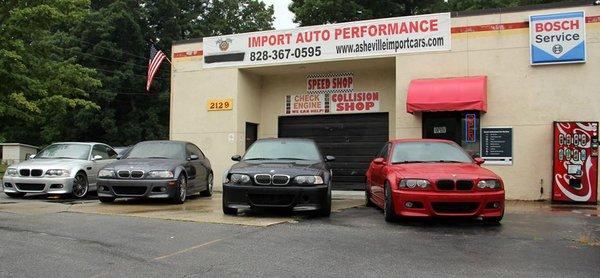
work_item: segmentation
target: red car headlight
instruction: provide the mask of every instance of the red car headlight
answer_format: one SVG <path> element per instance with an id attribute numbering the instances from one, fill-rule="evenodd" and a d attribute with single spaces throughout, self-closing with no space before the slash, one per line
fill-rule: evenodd
<path id="1" fill-rule="evenodd" d="M 498 180 L 492 179 L 489 179 L 485 180 L 480 180 L 477 185 L 478 188 L 481 189 L 500 189 L 502 186 L 500 181 Z"/>
<path id="2" fill-rule="evenodd" d="M 426 189 L 430 187 L 430 183 L 428 180 L 420 179 L 401 179 L 399 183 L 399 188 L 403 188 L 416 189 L 414 188 L 421 189 Z"/>

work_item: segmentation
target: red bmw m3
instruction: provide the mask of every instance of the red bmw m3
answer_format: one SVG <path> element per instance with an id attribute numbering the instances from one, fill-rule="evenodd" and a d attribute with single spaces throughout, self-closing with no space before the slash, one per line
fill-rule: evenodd
<path id="1" fill-rule="evenodd" d="M 371 163 L 366 175 L 366 206 L 377 206 L 384 210 L 385 220 L 389 222 L 406 217 L 481 217 L 485 222 L 499 223 L 504 216 L 505 193 L 502 179 L 491 171 L 480 166 L 485 161 L 481 158 L 472 158 L 458 145 L 452 141 L 427 139 L 408 139 L 389 141 L 375 159 Z"/>

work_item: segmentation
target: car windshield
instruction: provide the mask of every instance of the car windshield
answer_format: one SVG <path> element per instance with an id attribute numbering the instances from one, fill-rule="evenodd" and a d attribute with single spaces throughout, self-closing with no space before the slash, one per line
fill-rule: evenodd
<path id="1" fill-rule="evenodd" d="M 80 144 L 52 144 L 41 151 L 34 157 L 37 159 L 76 159 L 87 160 L 88 158 L 91 147 L 90 145 Z"/>
<path id="2" fill-rule="evenodd" d="M 146 142 L 137 144 L 129 150 L 126 154 L 124 158 L 127 159 L 137 159 L 141 158 L 162 159 L 183 159 L 185 156 L 184 151 L 183 144 L 178 143 L 174 142 Z"/>
<path id="3" fill-rule="evenodd" d="M 320 161 L 321 159 L 320 153 L 315 143 L 311 141 L 291 140 L 266 140 L 255 142 L 248 150 L 244 156 L 243 161 L 260 160 L 297 160 Z"/>
<path id="4" fill-rule="evenodd" d="M 448 143 L 440 142 L 406 142 L 396 144 L 393 150 L 392 163 L 418 163 L 423 162 L 428 163 L 435 162 L 458 163 L 473 163 L 472 159 L 459 147 Z"/>

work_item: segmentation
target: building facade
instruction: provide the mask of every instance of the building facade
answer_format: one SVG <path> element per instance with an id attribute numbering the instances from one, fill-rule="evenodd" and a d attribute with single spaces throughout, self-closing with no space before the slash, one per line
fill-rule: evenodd
<path id="1" fill-rule="evenodd" d="M 308 137 L 317 140 L 324 153 L 338 157 L 334 165 L 335 189 L 360 189 L 368 163 L 379 151 L 388 138 L 446 138 L 461 144 L 469 153 L 487 158 L 485 166 L 503 177 L 508 199 L 536 200 L 551 198 L 553 176 L 553 122 L 558 121 L 600 121 L 600 6 L 590 5 L 551 7 L 468 15 L 441 14 L 360 22 L 216 37 L 179 42 L 173 44 L 170 139 L 190 141 L 200 146 L 211 161 L 215 170 L 215 186 L 219 188 L 221 173 L 231 165 L 230 156 L 243 153 L 253 139 L 269 137 Z"/>
<path id="2" fill-rule="evenodd" d="M 28 159 L 30 155 L 37 155 L 38 147 L 25 144 L 17 143 L 0 143 L 0 159 L 3 164 L 10 165 L 18 163 Z"/>

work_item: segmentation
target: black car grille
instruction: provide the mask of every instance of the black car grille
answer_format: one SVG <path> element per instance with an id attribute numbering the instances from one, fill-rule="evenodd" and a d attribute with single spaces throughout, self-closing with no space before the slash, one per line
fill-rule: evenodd
<path id="1" fill-rule="evenodd" d="M 45 184 L 36 184 L 20 183 L 16 183 L 16 185 L 19 190 L 30 191 L 41 191 L 45 188 Z"/>
<path id="2" fill-rule="evenodd" d="M 434 202 L 432 203 L 432 207 L 436 212 L 443 213 L 471 213 L 475 211 L 478 207 L 480 203 L 472 202 Z"/>
<path id="3" fill-rule="evenodd" d="M 438 190 L 447 191 L 455 190 L 464 191 L 469 191 L 473 189 L 474 183 L 473 181 L 469 180 L 460 180 L 456 181 L 456 183 L 452 180 L 440 180 L 436 182 L 436 185 Z"/>
<path id="4" fill-rule="evenodd" d="M 144 172 L 139 170 L 138 170 L 131 171 L 131 175 L 130 173 L 131 178 L 138 178 L 138 179 L 143 177 L 144 173 Z"/>
<path id="5" fill-rule="evenodd" d="M 272 180 L 271 177 L 271 175 L 267 174 L 258 174 L 254 176 L 255 182 L 256 184 L 261 185 L 270 185 Z"/>
<path id="6" fill-rule="evenodd" d="M 28 169 L 20 169 L 19 174 L 22 176 L 30 176 L 30 170 Z"/>
<path id="7" fill-rule="evenodd" d="M 36 177 L 42 176 L 43 174 L 43 170 L 39 169 L 35 169 L 31 170 L 31 176 Z"/>
<path id="8" fill-rule="evenodd" d="M 272 180 L 273 185 L 286 185 L 289 183 L 290 179 L 290 177 L 285 175 L 273 175 Z"/>
<path id="9" fill-rule="evenodd" d="M 131 171 L 118 171 L 118 176 L 122 178 L 129 178 L 131 173 L 129 172 Z"/>
<path id="10" fill-rule="evenodd" d="M 459 190 L 465 191 L 469 191 L 473 189 L 473 181 L 469 180 L 460 180 L 456 182 L 456 189 Z"/>
<path id="11" fill-rule="evenodd" d="M 147 187 L 143 186 L 113 186 L 112 188 L 115 193 L 119 195 L 136 195 L 140 196 L 147 192 Z"/>
<path id="12" fill-rule="evenodd" d="M 290 206 L 294 199 L 294 195 L 290 195 L 264 194 L 249 194 L 248 197 L 251 203 L 255 205 L 276 206 Z"/>
<path id="13" fill-rule="evenodd" d="M 453 190 L 454 188 L 454 181 L 450 180 L 440 180 L 436 183 L 438 190 Z"/>

